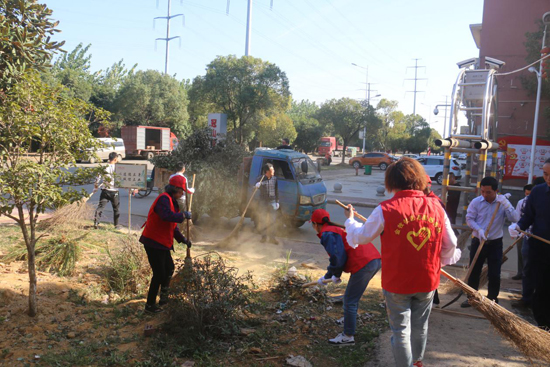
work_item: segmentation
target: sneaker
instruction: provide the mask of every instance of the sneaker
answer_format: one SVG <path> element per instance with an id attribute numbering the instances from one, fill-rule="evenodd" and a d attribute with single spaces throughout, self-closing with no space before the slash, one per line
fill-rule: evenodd
<path id="1" fill-rule="evenodd" d="M 464 301 L 460 306 L 462 308 L 467 308 L 471 307 L 471 306 L 468 301 L 468 300 Z"/>
<path id="2" fill-rule="evenodd" d="M 339 333 L 336 338 L 330 339 L 328 340 L 329 344 L 333 345 L 344 346 L 351 345 L 355 345 L 354 336 L 349 337 L 344 334 L 345 333 Z"/>
<path id="3" fill-rule="evenodd" d="M 413 366 L 418 367 L 423 367 L 423 365 L 422 361 L 418 361 L 414 363 L 413 362 Z"/>
<path id="4" fill-rule="evenodd" d="M 146 304 L 145 307 L 145 312 L 151 313 L 153 314 L 157 314 L 163 312 L 164 310 L 160 307 L 156 305 L 152 305 Z"/>
<path id="5" fill-rule="evenodd" d="M 522 274 L 518 274 L 512 277 L 510 278 L 513 280 L 521 280 L 522 278 Z"/>

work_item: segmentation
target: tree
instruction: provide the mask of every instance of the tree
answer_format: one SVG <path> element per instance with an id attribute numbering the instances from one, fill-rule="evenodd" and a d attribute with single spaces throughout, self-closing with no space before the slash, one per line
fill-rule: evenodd
<path id="1" fill-rule="evenodd" d="M 36 0 L 0 0 L 0 91 L 8 89 L 14 83 L 28 70 L 44 70 L 48 67 L 53 52 L 60 50 L 64 42 L 51 41 L 49 37 L 59 31 L 56 28 L 59 23 L 50 19 L 52 12 L 46 5 L 38 4 Z"/>
<path id="2" fill-rule="evenodd" d="M 99 173 L 102 169 L 78 169 L 72 172 L 75 167 L 75 161 L 89 155 L 89 149 L 99 148 L 99 144 L 93 138 L 88 129 L 88 122 L 83 116 L 90 116 L 94 107 L 78 99 L 66 97 L 66 93 L 61 86 L 52 87 L 41 81 L 39 76 L 33 73 L 29 73 L 21 78 L 19 82 L 13 85 L 9 94 L 0 100 L 0 161 L 3 165 L 0 171 L 0 214 L 15 220 L 21 229 L 27 249 L 29 280 L 29 316 L 35 316 L 37 312 L 36 290 L 37 284 L 35 265 L 35 246 L 38 240 L 36 229 L 39 214 L 50 208 L 58 207 L 79 200 L 88 194 L 83 189 L 77 190 L 73 186 L 86 184 Z M 37 151 L 33 158 L 26 157 L 33 145 L 37 145 Z M 106 118 L 108 114 L 95 109 L 94 116 Z"/>
<path id="3" fill-rule="evenodd" d="M 193 82 L 191 94 L 194 100 L 202 99 L 204 103 L 209 103 L 220 112 L 227 114 L 229 123 L 228 130 L 232 131 L 234 139 L 240 144 L 245 144 L 244 136 L 246 127 L 259 116 L 269 116 L 284 112 L 288 109 L 290 101 L 289 83 L 285 73 L 274 64 L 249 56 L 238 58 L 233 55 L 225 57 L 219 56 L 207 66 L 206 75 L 196 77 Z"/>
<path id="4" fill-rule="evenodd" d="M 296 138 L 293 143 L 296 148 L 302 150 L 307 153 L 314 151 L 318 144 L 319 139 L 324 135 L 327 129 L 318 122 L 314 117 L 319 108 L 314 102 L 310 102 L 307 100 L 303 100 L 299 103 L 292 101 L 291 108 L 287 113 L 293 121 L 297 134 Z"/>
<path id="5" fill-rule="evenodd" d="M 429 144 L 429 140 L 432 133 L 432 130 L 426 120 L 422 116 L 418 115 L 414 115 L 410 114 L 405 116 L 404 121 L 405 126 L 406 124 L 407 131 L 410 136 L 406 142 L 406 149 L 413 153 L 420 153 L 426 150 Z"/>
<path id="6" fill-rule="evenodd" d="M 371 127 L 380 121 L 375 115 L 372 106 L 364 106 L 355 100 L 348 98 L 343 98 L 338 100 L 333 99 L 323 104 L 317 113 L 316 118 L 325 125 L 332 124 L 337 135 L 342 138 L 344 153 L 351 141 L 364 126 L 367 125 L 367 131 L 375 130 Z M 344 163 L 345 153 L 342 156 L 342 163 Z"/>
<path id="7" fill-rule="evenodd" d="M 263 146 L 271 147 L 275 147 L 279 146 L 283 138 L 287 138 L 292 142 L 297 137 L 297 133 L 292 120 L 289 116 L 284 113 L 263 118 L 259 124 L 259 129 L 258 138 L 262 143 Z"/>
<path id="8" fill-rule="evenodd" d="M 125 79 L 114 104 L 115 118 L 124 125 L 137 125 L 170 127 L 177 136 L 181 138 L 187 136 L 190 132 L 187 109 L 188 102 L 186 90 L 182 84 L 173 77 L 153 70 L 146 70 L 131 74 Z"/>
<path id="9" fill-rule="evenodd" d="M 404 139 L 408 138 L 408 136 L 404 136 L 406 130 L 400 124 L 404 117 L 404 114 L 398 110 L 398 102 L 385 99 L 381 99 L 376 108 L 378 116 L 381 120 L 381 124 L 374 139 L 378 144 L 380 149 L 384 151 L 389 149 L 393 150 L 402 149 L 404 148 Z M 396 131 L 392 131 L 395 127 Z M 400 141 L 402 145 L 398 145 Z"/>

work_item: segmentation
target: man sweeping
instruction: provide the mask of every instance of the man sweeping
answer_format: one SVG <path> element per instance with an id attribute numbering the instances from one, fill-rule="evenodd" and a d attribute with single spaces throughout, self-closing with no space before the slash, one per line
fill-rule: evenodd
<path id="1" fill-rule="evenodd" d="M 258 228 L 261 235 L 261 244 L 267 241 L 274 244 L 279 244 L 275 237 L 273 231 L 274 224 L 276 223 L 276 213 L 279 208 L 279 200 L 278 183 L 272 163 L 267 163 L 263 166 L 262 170 L 264 177 L 262 181 L 262 175 L 257 178 L 255 186 L 259 188 L 260 194 L 257 217 L 259 228 Z"/>
<path id="2" fill-rule="evenodd" d="M 118 160 L 118 154 L 115 152 L 110 152 L 108 159 L 108 165 L 106 168 L 106 178 L 100 185 L 101 175 L 97 177 L 94 187 L 94 192 L 101 186 L 101 192 L 98 206 L 95 213 L 94 220 L 94 228 L 98 229 L 100 219 L 107 202 L 111 202 L 113 210 L 113 223 L 115 228 L 119 228 L 118 220 L 120 215 L 119 207 L 120 205 L 119 192 L 115 185 L 115 166 Z"/>
<path id="3" fill-rule="evenodd" d="M 550 245 L 534 238 L 529 238 L 529 251 L 528 256 L 530 265 L 534 276 L 535 288 L 532 299 L 532 308 L 534 317 L 540 327 L 550 329 Z M 525 231 L 531 226 L 533 234 L 545 239 L 550 240 L 550 158 L 543 164 L 543 175 L 545 182 L 535 186 L 528 197 L 523 215 L 517 224 L 512 224 L 509 228 L 509 232 L 512 237 L 517 237 L 519 234 L 518 229 Z"/>
<path id="4" fill-rule="evenodd" d="M 506 218 L 512 222 L 517 222 L 518 216 L 514 208 L 505 196 L 497 193 L 498 185 L 498 181 L 493 177 L 485 177 L 480 181 L 481 195 L 472 200 L 467 209 L 466 222 L 473 232 L 470 251 L 470 266 L 473 266 L 470 276 L 467 282 L 469 286 L 477 290 L 479 289 L 480 276 L 485 260 L 488 260 L 488 291 L 487 298 L 493 300 L 498 304 L 498 297 L 500 289 L 501 268 L 503 252 L 503 226 Z M 485 241 L 475 265 L 471 264 L 482 241 Z M 487 229 L 499 202 L 500 206 L 494 217 L 493 223 L 487 233 Z M 471 307 L 467 300 L 461 304 L 461 308 Z"/>

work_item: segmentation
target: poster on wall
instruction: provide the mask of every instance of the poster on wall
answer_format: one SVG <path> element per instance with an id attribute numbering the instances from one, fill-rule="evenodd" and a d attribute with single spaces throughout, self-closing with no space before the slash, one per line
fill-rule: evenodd
<path id="1" fill-rule="evenodd" d="M 508 136 L 499 139 L 499 143 L 500 149 L 506 152 L 505 169 L 504 179 L 516 179 L 527 178 L 529 174 L 531 151 L 531 146 L 532 140 L 530 137 Z M 542 167 L 545 161 L 550 158 L 550 141 L 539 139 L 537 139 L 535 153 L 534 176 L 538 177 L 542 176 Z"/>

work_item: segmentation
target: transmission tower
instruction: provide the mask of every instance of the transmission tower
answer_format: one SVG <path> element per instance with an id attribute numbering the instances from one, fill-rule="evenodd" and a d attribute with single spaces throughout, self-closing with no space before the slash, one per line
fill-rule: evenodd
<path id="1" fill-rule="evenodd" d="M 251 42 L 250 40 L 251 36 L 252 16 L 252 12 L 253 0 L 247 0 L 248 4 L 247 9 L 247 24 L 246 28 L 245 45 L 245 56 L 249 56 L 250 54 L 250 46 Z M 229 14 L 230 0 L 227 0 L 226 13 L 228 16 Z M 271 0 L 270 3 L 270 9 L 274 8 L 273 7 L 273 0 Z"/>
<path id="2" fill-rule="evenodd" d="M 418 66 L 418 60 L 421 60 L 417 58 L 418 59 L 412 59 L 415 60 L 415 66 L 410 66 L 406 68 L 414 68 L 415 70 L 415 77 L 406 79 L 404 80 L 414 80 L 414 91 L 406 91 L 414 93 L 413 114 L 414 116 L 416 113 L 416 97 L 417 93 L 425 92 L 423 91 L 418 91 L 417 88 L 417 81 L 420 80 L 426 80 L 426 78 L 418 78 L 417 76 L 417 72 L 419 68 L 425 68 L 425 66 Z"/>
<path id="3" fill-rule="evenodd" d="M 165 74 L 168 74 L 169 60 L 169 42 L 174 39 L 179 38 L 181 37 L 179 36 L 170 37 L 170 23 L 171 19 L 181 16 L 185 19 L 183 14 L 178 14 L 172 15 L 170 14 L 171 8 L 171 0 L 168 0 L 167 16 L 163 17 L 155 17 L 154 20 L 159 19 L 166 19 L 166 37 L 164 38 L 158 38 L 155 40 L 161 40 L 166 42 L 165 66 Z"/>

